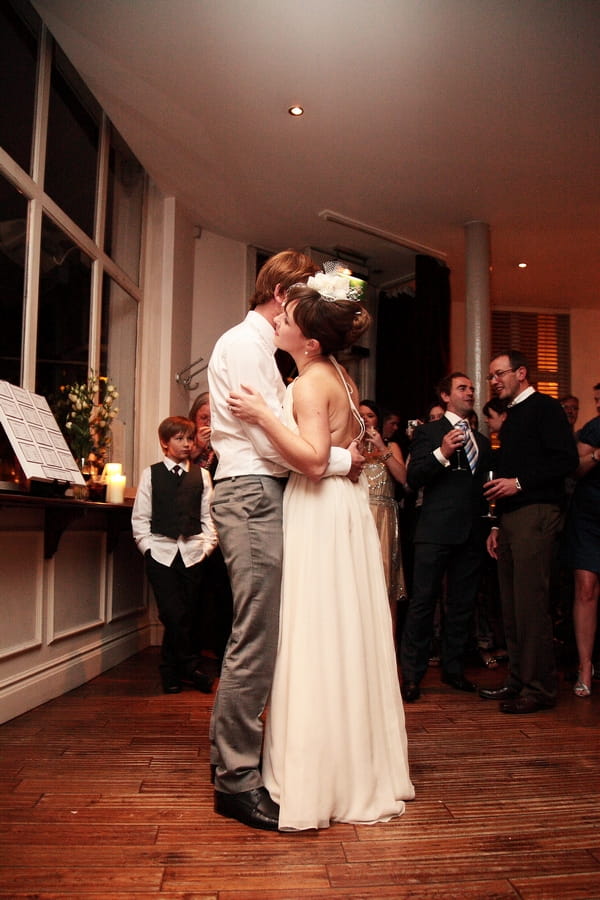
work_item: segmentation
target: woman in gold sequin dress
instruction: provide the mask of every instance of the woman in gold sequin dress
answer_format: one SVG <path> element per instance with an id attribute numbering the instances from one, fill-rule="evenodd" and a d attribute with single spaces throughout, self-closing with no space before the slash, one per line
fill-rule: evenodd
<path id="1" fill-rule="evenodd" d="M 406 485 L 406 467 L 399 444 L 393 442 L 385 443 L 381 435 L 381 415 L 377 406 L 372 400 L 360 400 L 359 411 L 365 424 L 366 430 L 363 450 L 366 460 L 364 471 L 368 481 L 370 506 L 380 538 L 388 594 L 395 633 L 397 614 L 397 602 L 407 597 L 400 542 L 398 505 L 395 497 L 397 484 Z"/>

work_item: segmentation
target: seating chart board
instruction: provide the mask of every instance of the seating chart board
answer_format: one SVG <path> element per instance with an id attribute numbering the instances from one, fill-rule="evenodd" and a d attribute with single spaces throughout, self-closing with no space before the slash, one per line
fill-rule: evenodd
<path id="1" fill-rule="evenodd" d="M 26 477 L 32 479 L 47 481 L 67 481 L 73 484 L 86 484 L 45 397 L 36 394 L 4 381 L 0 380 L 0 421 L 2 425 Z"/>

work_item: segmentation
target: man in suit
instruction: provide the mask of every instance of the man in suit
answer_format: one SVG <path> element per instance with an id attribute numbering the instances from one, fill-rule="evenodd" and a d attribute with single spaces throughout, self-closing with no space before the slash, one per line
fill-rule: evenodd
<path id="1" fill-rule="evenodd" d="M 499 528 L 492 528 L 487 543 L 489 554 L 498 560 L 498 576 L 509 661 L 508 679 L 504 685 L 495 689 L 481 689 L 482 698 L 500 701 L 500 710 L 505 713 L 532 713 L 555 706 L 558 686 L 554 654 L 552 620 L 550 610 L 550 577 L 562 516 L 566 477 L 576 469 L 579 461 L 571 426 L 559 402 L 551 397 L 536 391 L 529 381 L 529 369 L 526 357 L 519 350 L 509 350 L 492 359 L 488 378 L 497 396 L 508 403 L 508 413 L 500 435 L 501 446 L 496 467 L 500 476 L 492 481 L 486 489 L 486 497 L 498 502 Z"/>
<path id="2" fill-rule="evenodd" d="M 401 648 L 402 692 L 405 701 L 414 703 L 420 696 L 420 682 L 427 668 L 436 602 L 441 595 L 444 575 L 447 579 L 447 597 L 442 633 L 441 661 L 443 682 L 458 690 L 474 692 L 477 687 L 464 677 L 462 661 L 469 635 L 469 626 L 475 603 L 485 547 L 485 528 L 483 492 L 486 471 L 490 464 L 490 441 L 480 433 L 471 431 L 466 420 L 474 405 L 474 389 L 471 380 L 461 372 L 453 372 L 440 381 L 438 391 L 447 408 L 442 419 L 417 427 L 412 441 L 408 470 L 408 484 L 414 492 L 423 487 L 423 500 L 415 532 L 413 589 L 404 626 Z"/>

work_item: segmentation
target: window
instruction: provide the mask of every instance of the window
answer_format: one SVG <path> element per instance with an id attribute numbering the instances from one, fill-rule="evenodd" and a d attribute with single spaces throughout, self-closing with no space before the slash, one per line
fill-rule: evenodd
<path id="1" fill-rule="evenodd" d="M 35 85 L 40 24 L 37 15 L 32 9 L 27 10 L 27 22 L 13 11 L 10 5 L 3 3 L 0 7 L 0 145 L 25 171 L 30 172 L 34 111 Z"/>
<path id="2" fill-rule="evenodd" d="M 131 361 L 135 359 L 137 341 L 138 303 L 112 279 L 105 274 L 103 282 L 102 299 L 101 350 L 100 371 L 116 385 L 119 391 L 118 403 L 119 415 L 113 427 L 113 459 L 124 460 L 132 459 L 134 439 L 135 435 L 134 396 L 131 384 L 134 374 L 131 368 Z"/>
<path id="3" fill-rule="evenodd" d="M 530 364 L 530 379 L 539 390 L 556 398 L 568 394 L 570 390 L 570 322 L 568 314 L 534 313 L 523 313 L 508 311 L 492 311 L 492 357 L 508 349 L 518 349 L 525 354 Z"/>
<path id="4" fill-rule="evenodd" d="M 41 40 L 42 28 L 38 15 L 25 0 L 5 0 L 0 5 L 0 294 L 4 319 L 0 336 L 0 378 L 46 396 L 51 402 L 61 384 L 84 381 L 90 368 L 100 377 L 110 376 L 119 391 L 120 462 L 133 474 L 133 439 L 138 309 L 143 295 L 139 285 L 145 172 L 53 39 Z M 39 173 L 30 169 L 32 147 L 40 148 Z M 44 96 L 49 99 L 47 115 L 34 118 L 34 109 L 44 110 Z M 105 222 L 103 234 L 94 234 L 95 226 Z M 33 133 L 38 122 L 41 134 Z"/>
<path id="5" fill-rule="evenodd" d="M 110 127 L 110 149 L 104 250 L 115 260 L 138 285 L 141 245 L 141 230 L 145 177 L 144 171 L 115 128 Z"/>
<path id="6" fill-rule="evenodd" d="M 88 368 L 91 277 L 91 259 L 59 228 L 48 219 L 43 217 L 39 287 L 36 373 L 35 391 L 49 398 L 57 395 L 60 385 L 86 381 Z"/>
<path id="7" fill-rule="evenodd" d="M 46 163 L 45 190 L 72 219 L 89 235 L 93 235 L 99 136 L 100 110 L 58 47 L 54 46 L 54 58 L 52 68 L 50 102 L 48 117 Z"/>
<path id="8" fill-rule="evenodd" d="M 0 378 L 19 385 L 21 367 L 24 284 L 27 213 L 27 200 L 9 182 L 0 175 L 0 283 L 2 310 L 2 327 L 0 331 Z"/>

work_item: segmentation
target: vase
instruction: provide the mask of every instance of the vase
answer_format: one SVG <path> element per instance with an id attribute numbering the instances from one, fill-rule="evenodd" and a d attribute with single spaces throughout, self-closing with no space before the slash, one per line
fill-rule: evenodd
<path id="1" fill-rule="evenodd" d="M 106 502 L 107 486 L 101 474 L 94 474 L 87 483 L 88 495 L 90 501 L 97 502 Z"/>
<path id="2" fill-rule="evenodd" d="M 83 500 L 87 500 L 89 496 L 89 492 L 88 483 L 91 475 L 89 463 L 86 457 L 80 457 L 78 460 L 78 467 L 86 484 L 83 485 L 77 484 L 73 486 L 73 495 L 74 499 Z"/>

